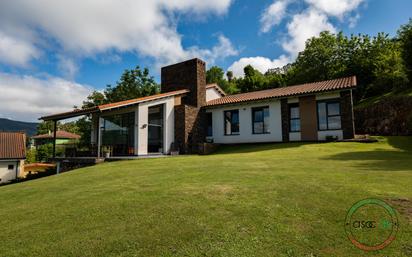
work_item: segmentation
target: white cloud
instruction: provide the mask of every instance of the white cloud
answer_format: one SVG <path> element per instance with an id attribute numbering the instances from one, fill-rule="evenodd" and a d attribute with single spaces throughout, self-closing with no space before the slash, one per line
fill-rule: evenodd
<path id="1" fill-rule="evenodd" d="M 349 22 L 349 26 L 350 28 L 354 28 L 357 24 L 357 23 L 360 18 L 361 17 L 359 13 L 358 13 L 353 16 L 349 17 L 348 22 Z"/>
<path id="2" fill-rule="evenodd" d="M 298 53 L 304 50 L 306 40 L 314 36 L 318 36 L 320 32 L 325 31 L 336 32 L 335 27 L 328 21 L 328 17 L 324 14 L 314 9 L 310 8 L 302 13 L 294 15 L 291 22 L 287 26 L 288 33 L 289 37 L 282 45 L 283 49 L 293 58 L 297 57 Z"/>
<path id="3" fill-rule="evenodd" d="M 328 15 L 329 16 L 334 16 L 343 19 L 344 15 L 354 10 L 359 7 L 359 5 L 365 0 L 306 0 L 307 3 L 318 10 Z"/>
<path id="4" fill-rule="evenodd" d="M 61 71 L 65 78 L 72 80 L 74 79 L 75 75 L 78 71 L 79 68 L 75 60 L 72 59 L 72 58 L 60 55 L 57 56 L 58 63 L 58 67 L 60 71 Z"/>
<path id="5" fill-rule="evenodd" d="M 276 68 L 294 60 L 300 52 L 304 50 L 306 41 L 312 37 L 318 36 L 320 32 L 325 31 L 336 33 L 337 29 L 329 20 L 330 17 L 336 17 L 342 21 L 348 17 L 349 27 L 355 26 L 357 21 L 360 17 L 359 13 L 349 17 L 348 14 L 353 12 L 366 0 L 305 0 L 308 5 L 306 9 L 291 15 L 291 19 L 287 24 L 287 36 L 281 42 L 282 49 L 286 53 L 273 61 L 267 58 L 261 57 L 257 57 L 243 58 L 233 63 L 229 69 L 234 71 L 235 76 L 243 75 L 243 69 L 246 65 L 250 64 L 261 71 L 268 68 Z M 288 5 L 294 2 L 293 0 L 275 0 L 270 6 L 263 11 L 261 19 L 261 32 L 269 32 L 274 26 L 279 25 L 281 21 L 285 18 Z"/>
<path id="6" fill-rule="evenodd" d="M 272 28 L 280 23 L 286 14 L 286 11 L 287 7 L 290 2 L 290 0 L 275 0 L 269 7 L 265 9 L 261 17 L 261 32 L 265 33 L 269 32 Z"/>
<path id="7" fill-rule="evenodd" d="M 189 58 L 196 57 L 200 57 L 204 59 L 208 64 L 213 65 L 219 58 L 223 59 L 227 57 L 234 56 L 238 55 L 238 51 L 233 45 L 229 39 L 222 35 L 221 34 L 218 38 L 218 44 L 217 44 L 211 49 L 200 49 L 196 47 L 191 48 L 188 52 L 188 56 Z"/>
<path id="8" fill-rule="evenodd" d="M 12 119 L 30 121 L 35 121 L 43 115 L 54 113 L 63 112 L 72 109 L 74 105 L 80 106 L 82 102 L 92 90 L 90 87 L 72 82 L 56 77 L 49 77 L 41 79 L 31 76 L 22 76 L 5 73 L 0 73 L 0 105 L 1 115 Z"/>
<path id="9" fill-rule="evenodd" d="M 182 46 L 181 37 L 172 18 L 174 13 L 197 15 L 206 15 L 211 14 L 222 15 L 227 12 L 232 0 L 210 0 L 206 1 L 190 0 L 125 0 L 121 1 L 115 0 L 76 0 L 66 1 L 44 0 L 21 0 L 17 1 L 0 1 L 0 32 L 3 28 L 1 24 L 6 21 L 16 27 L 22 27 L 34 33 L 38 31 L 46 32 L 46 36 L 37 34 L 38 37 L 50 37 L 62 46 L 65 53 L 69 53 L 75 56 L 90 56 L 100 53 L 106 53 L 113 50 L 118 52 L 131 51 L 144 56 L 152 57 L 162 63 L 171 63 L 182 60 L 193 53 Z M 204 52 L 199 48 L 199 53 Z"/>
<path id="10" fill-rule="evenodd" d="M 276 59 L 272 60 L 268 58 L 257 56 L 259 57 L 242 58 L 239 60 L 233 63 L 228 69 L 228 70 L 232 71 L 235 77 L 243 77 L 244 75 L 244 67 L 248 65 L 251 65 L 256 69 L 263 73 L 267 72 L 270 69 L 278 67 L 282 67 L 290 62 L 290 60 L 287 56 L 283 55 Z"/>
<path id="11" fill-rule="evenodd" d="M 0 62 L 11 65 L 23 67 L 27 66 L 29 61 L 34 58 L 38 58 L 40 55 L 39 50 L 30 43 L 24 40 L 13 37 L 4 33 L 0 30 Z"/>

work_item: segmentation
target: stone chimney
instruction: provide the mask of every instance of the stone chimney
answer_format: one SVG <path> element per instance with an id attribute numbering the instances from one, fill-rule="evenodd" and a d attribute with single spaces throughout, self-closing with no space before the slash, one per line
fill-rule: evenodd
<path id="1" fill-rule="evenodd" d="M 178 148 L 181 153 L 196 153 L 198 149 L 198 144 L 204 141 L 204 111 L 200 108 L 206 104 L 206 63 L 199 59 L 194 59 L 161 68 L 161 92 L 164 93 L 178 90 L 187 89 L 191 91 L 184 97 L 183 97 L 181 105 L 175 106 L 175 140 L 174 145 Z"/>
<path id="2" fill-rule="evenodd" d="M 206 102 L 206 66 L 205 62 L 197 58 L 190 60 L 164 67 L 161 70 L 161 91 L 162 93 L 174 91 L 184 89 L 190 90 L 190 92 L 183 100 L 183 104 L 190 105 L 198 108 L 204 106 Z"/>

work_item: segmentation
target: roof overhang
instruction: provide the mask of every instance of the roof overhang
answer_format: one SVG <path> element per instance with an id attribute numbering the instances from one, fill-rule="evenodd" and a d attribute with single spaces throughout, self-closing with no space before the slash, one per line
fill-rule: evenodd
<path id="1" fill-rule="evenodd" d="M 216 83 L 212 84 L 210 84 L 206 85 L 206 89 L 212 89 L 212 88 L 216 90 L 219 94 L 221 94 L 222 97 L 227 95 L 223 89 Z"/>
<path id="2" fill-rule="evenodd" d="M 353 77 L 348 77 L 325 81 L 310 83 L 299 85 L 264 90 L 232 95 L 212 100 L 206 103 L 206 107 L 205 105 L 204 108 L 211 108 L 230 105 L 240 104 L 244 104 L 252 102 L 268 100 L 273 99 L 278 99 L 298 97 L 317 94 L 337 92 L 355 89 L 357 85 L 356 76 L 351 76 Z"/>
<path id="3" fill-rule="evenodd" d="M 164 93 L 155 95 L 138 98 L 119 102 L 101 105 L 95 107 L 84 109 L 78 110 L 74 110 L 70 112 L 60 113 L 41 117 L 40 120 L 49 121 L 56 121 L 66 119 L 73 118 L 85 115 L 88 115 L 96 113 L 100 113 L 106 111 L 133 106 L 142 103 L 146 102 L 159 100 L 171 97 L 183 95 L 188 93 L 190 91 L 185 89 L 186 90 L 181 90 Z"/>

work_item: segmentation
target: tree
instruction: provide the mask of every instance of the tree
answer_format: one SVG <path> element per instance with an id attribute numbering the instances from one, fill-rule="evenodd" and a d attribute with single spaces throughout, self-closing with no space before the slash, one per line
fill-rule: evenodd
<path id="1" fill-rule="evenodd" d="M 41 145 L 37 148 L 37 152 L 36 157 L 37 162 L 48 162 L 49 160 L 49 159 L 53 157 L 53 145 L 51 144 L 43 144 L 45 145 Z"/>
<path id="2" fill-rule="evenodd" d="M 59 124 L 58 128 L 59 130 L 63 130 L 71 133 L 78 134 L 80 133 L 79 128 L 77 124 L 77 121 L 70 121 L 72 122 L 63 123 Z"/>
<path id="3" fill-rule="evenodd" d="M 230 87 L 229 82 L 224 78 L 225 74 L 223 69 L 217 66 L 212 66 L 206 73 L 206 80 L 207 84 L 211 84 L 215 83 L 219 85 L 225 92 L 229 93 L 233 90 Z"/>
<path id="4" fill-rule="evenodd" d="M 285 86 L 286 82 L 284 74 L 279 74 L 267 72 L 266 74 L 263 74 L 259 71 L 255 69 L 250 65 L 249 65 L 244 68 L 244 77 L 236 80 L 235 81 L 238 87 L 242 93 L 255 91 L 280 87 Z"/>
<path id="5" fill-rule="evenodd" d="M 402 52 L 402 57 L 404 61 L 409 80 L 409 82 L 412 82 L 412 17 L 407 24 L 401 26 L 401 27 L 398 31 L 398 38 L 401 44 Z"/>
<path id="6" fill-rule="evenodd" d="M 44 122 L 40 122 L 37 126 L 37 133 L 35 134 L 39 135 L 51 133 L 54 131 L 54 122 L 52 121 L 42 121 Z M 58 121 L 57 126 L 61 125 L 60 124 Z"/>
<path id="7" fill-rule="evenodd" d="M 120 79 L 117 83 L 115 87 L 108 85 L 104 91 L 105 101 L 109 103 L 132 99 L 151 95 L 155 94 L 159 92 L 159 85 L 155 82 L 153 77 L 149 75 L 149 71 L 146 67 L 142 71 L 138 65 L 135 69 L 129 70 L 125 70 Z M 98 95 L 98 99 L 100 99 L 101 95 Z"/>
<path id="8" fill-rule="evenodd" d="M 206 81 L 208 84 L 217 83 L 217 84 L 221 83 L 224 79 L 224 73 L 223 69 L 217 66 L 212 66 L 206 73 Z M 219 86 L 221 86 L 220 84 Z"/>
<path id="9" fill-rule="evenodd" d="M 368 97 L 380 95 L 395 90 L 400 90 L 404 88 L 407 82 L 406 75 L 401 55 L 401 49 L 399 43 L 392 39 L 387 34 L 381 33 L 372 38 L 367 35 L 360 35 L 348 37 L 343 35 L 343 33 L 333 34 L 326 32 L 322 32 L 319 37 L 315 37 L 308 40 L 304 51 L 299 54 L 296 61 L 288 71 L 286 75 L 288 85 L 295 84 L 333 79 L 346 76 L 356 75 L 358 80 L 358 85 L 355 96 L 358 101 Z"/>
<path id="10" fill-rule="evenodd" d="M 226 75 L 229 82 L 232 82 L 234 75 L 232 71 L 227 71 Z"/>
<path id="11" fill-rule="evenodd" d="M 101 105 L 107 103 L 107 100 L 105 94 L 101 92 L 95 90 L 89 95 L 85 101 L 83 101 L 82 109 L 92 108 L 93 107 Z"/>
<path id="12" fill-rule="evenodd" d="M 77 125 L 79 135 L 81 136 L 80 141 L 79 143 L 80 147 L 87 147 L 91 142 L 91 133 L 92 123 L 89 117 L 83 117 L 76 121 L 76 127 Z"/>

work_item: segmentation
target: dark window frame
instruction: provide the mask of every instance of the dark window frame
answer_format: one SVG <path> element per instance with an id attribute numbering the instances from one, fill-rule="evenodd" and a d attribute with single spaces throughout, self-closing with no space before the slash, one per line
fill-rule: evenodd
<path id="1" fill-rule="evenodd" d="M 341 103 L 339 98 L 334 98 L 336 99 L 319 100 L 316 104 L 317 116 L 317 123 L 318 131 L 329 131 L 342 130 L 342 120 Z M 326 121 L 326 129 L 322 129 L 320 128 L 319 109 L 319 104 L 322 104 L 320 103 L 325 103 Z M 331 117 L 340 117 L 340 127 L 331 129 L 329 127 L 329 118 Z M 329 115 L 328 105 L 331 104 L 336 104 L 336 102 L 339 106 L 339 114 L 335 115 Z"/>
<path id="2" fill-rule="evenodd" d="M 291 125 L 293 120 L 299 120 L 300 122 L 301 118 L 300 111 L 300 107 L 299 103 L 292 103 L 288 105 L 289 117 L 289 132 L 292 133 L 297 133 L 301 132 L 301 125 L 299 125 L 299 130 L 292 130 L 292 126 Z M 291 109 L 296 107 L 299 108 L 299 118 L 292 118 L 291 115 Z"/>
<path id="3" fill-rule="evenodd" d="M 239 136 L 240 134 L 240 114 L 239 109 L 235 109 L 231 110 L 227 110 L 223 111 L 223 117 L 224 135 L 227 136 Z M 237 112 L 238 118 L 238 132 L 233 132 L 232 129 L 230 134 L 227 133 L 226 128 L 226 113 L 227 113 L 229 112 L 234 113 L 232 112 Z M 231 118 L 232 120 L 233 116 L 231 113 Z M 231 119 L 231 121 L 231 126 L 233 123 Z"/>
<path id="4" fill-rule="evenodd" d="M 8 166 L 8 170 L 14 170 L 14 165 L 13 164 L 9 164 Z M 11 168 L 10 169 L 10 167 L 11 167 Z"/>
<path id="5" fill-rule="evenodd" d="M 206 137 L 213 137 L 213 113 L 211 112 L 207 112 L 206 115 Z M 211 132 L 211 134 L 208 133 Z M 210 131 L 209 129 L 210 127 Z"/>
<path id="6" fill-rule="evenodd" d="M 266 128 L 267 130 L 269 128 L 269 124 L 265 124 L 264 115 L 264 109 L 268 109 L 269 116 L 270 118 L 270 110 L 269 106 L 261 106 L 259 107 L 255 107 L 251 108 L 252 120 L 252 134 L 256 135 L 269 134 L 270 134 L 270 131 L 266 132 Z M 255 111 L 259 111 L 259 110 L 263 111 L 263 131 L 264 132 L 260 133 L 255 132 L 255 125 L 254 127 L 255 121 Z"/>

